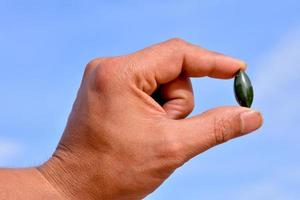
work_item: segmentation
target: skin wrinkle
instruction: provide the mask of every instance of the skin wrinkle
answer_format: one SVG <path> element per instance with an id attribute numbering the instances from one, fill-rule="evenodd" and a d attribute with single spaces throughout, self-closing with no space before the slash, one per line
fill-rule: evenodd
<path id="1" fill-rule="evenodd" d="M 237 135 L 237 134 L 242 132 L 242 123 L 240 119 L 240 115 L 238 114 L 239 115 L 228 114 L 228 117 L 226 118 L 215 118 L 214 123 L 214 130 L 215 144 L 221 144 L 231 139 L 232 138 L 231 135 Z M 232 121 L 240 121 L 240 123 L 236 123 L 238 124 L 235 126 L 232 125 Z M 248 109 L 245 109 L 243 113 L 248 111 Z"/>
<path id="2" fill-rule="evenodd" d="M 152 97 L 148 95 L 143 91 L 142 91 L 137 87 L 135 85 L 131 85 L 131 87 L 130 87 L 133 93 L 137 95 L 144 103 L 155 110 L 154 112 L 151 112 L 152 116 L 158 115 L 157 114 L 158 111 L 161 114 L 166 115 L 166 113 L 164 109 L 160 106 L 158 102 L 154 101 L 153 101 Z"/>
<path id="3" fill-rule="evenodd" d="M 46 181 L 47 187 L 51 188 L 51 190 L 56 191 L 54 192 L 58 195 L 59 199 L 63 199 L 64 195 L 53 187 L 53 185 L 51 185 L 49 181 L 46 179 L 45 178 L 41 172 L 37 169 L 38 170 L 36 170 L 41 178 L 41 180 L 42 178 L 45 183 Z"/>
<path id="4" fill-rule="evenodd" d="M 209 59 L 212 59 L 211 63 L 212 61 L 213 64 L 211 65 L 215 67 L 210 68 L 212 69 L 207 73 L 207 76 L 213 76 L 214 72 L 215 74 L 216 66 L 218 66 L 217 63 L 217 57 L 213 57 L 213 60 L 211 55 L 210 57 L 209 55 Z"/>
<path id="5" fill-rule="evenodd" d="M 149 78 L 143 78 L 145 77 L 149 77 L 145 75 L 147 74 L 147 73 L 144 66 L 142 66 L 140 72 L 137 72 L 136 79 L 136 84 L 140 90 L 144 91 L 146 94 L 151 95 L 152 95 L 156 88 L 158 88 L 158 85 L 155 79 L 154 79 L 150 77 L 155 77 L 155 73 L 154 75 L 150 75 Z M 152 73 L 151 71 L 150 73 Z"/>
<path id="6" fill-rule="evenodd" d="M 183 118 L 185 117 L 193 111 L 194 105 L 193 91 L 189 77 L 185 77 L 181 75 L 179 77 L 174 80 L 173 81 L 161 86 L 160 91 L 161 89 L 162 99 L 164 100 L 163 107 L 167 112 L 170 118 L 177 119 Z"/>
<path id="7" fill-rule="evenodd" d="M 215 139 L 215 143 L 216 145 L 219 144 L 223 143 L 225 141 L 224 132 L 224 123 L 223 125 L 224 121 L 222 120 L 220 120 L 216 118 L 214 121 L 214 129 L 213 134 Z"/>

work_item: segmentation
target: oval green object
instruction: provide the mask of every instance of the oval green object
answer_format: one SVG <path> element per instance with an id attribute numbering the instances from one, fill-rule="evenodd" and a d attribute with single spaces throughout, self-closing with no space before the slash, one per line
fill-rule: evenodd
<path id="1" fill-rule="evenodd" d="M 235 97 L 240 106 L 246 107 L 250 108 L 252 104 L 253 100 L 253 88 L 250 80 L 248 76 L 243 70 L 239 70 L 236 75 L 235 78 L 234 83 L 234 87 Z"/>

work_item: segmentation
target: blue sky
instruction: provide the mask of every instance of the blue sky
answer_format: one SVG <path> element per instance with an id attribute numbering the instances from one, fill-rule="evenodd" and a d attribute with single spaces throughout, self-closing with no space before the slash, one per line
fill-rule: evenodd
<path id="1" fill-rule="evenodd" d="M 296 0 L 274 1 L 269 0 L 261 1 L 215 0 L 153 1 L 68 1 L 60 0 L 44 1 L 30 0 L 26 1 L 0 0 L 0 93 L 0 167 L 21 167 L 38 165 L 48 159 L 54 150 L 61 135 L 77 91 L 85 64 L 94 57 L 126 54 L 172 37 L 180 37 L 201 46 L 246 60 L 248 64 L 248 73 L 253 82 L 255 94 L 253 107 L 264 114 L 265 122 L 263 128 L 251 135 L 231 141 L 201 154 L 176 171 L 162 186 L 147 198 L 147 200 L 183 199 L 196 200 L 200 199 L 215 200 L 223 199 L 242 200 L 293 200 L 300 199 L 300 161 L 299 157 L 300 147 L 299 115 L 300 111 L 300 2 Z M 232 80 L 220 80 L 204 78 L 193 80 L 196 104 L 193 114 L 221 105 L 236 105 L 232 87 Z"/>

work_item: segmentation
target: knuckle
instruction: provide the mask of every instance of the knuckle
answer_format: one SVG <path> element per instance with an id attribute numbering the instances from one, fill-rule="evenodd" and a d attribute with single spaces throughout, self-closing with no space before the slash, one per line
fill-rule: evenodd
<path id="1" fill-rule="evenodd" d="M 87 68 L 92 67 L 94 67 L 98 65 L 98 63 L 104 58 L 94 58 L 96 59 L 92 59 L 91 62 L 90 60 L 86 66 Z"/>
<path id="2" fill-rule="evenodd" d="M 88 62 L 88 63 L 85 68 L 84 72 L 84 76 L 88 76 L 92 71 L 94 69 L 95 69 L 98 64 L 98 58 L 97 58 L 95 59 L 94 59 Z"/>
<path id="3" fill-rule="evenodd" d="M 180 46 L 189 44 L 183 39 L 175 37 L 176 38 L 172 38 L 168 41 L 171 43 L 175 45 L 176 46 Z"/>
<path id="4" fill-rule="evenodd" d="M 183 148 L 183 144 L 179 141 L 175 139 L 173 138 L 175 137 L 169 137 L 169 138 L 165 140 L 160 152 L 160 157 L 161 157 L 166 160 L 167 160 L 169 168 L 176 168 L 183 164 L 184 163 Z"/>
<path id="5" fill-rule="evenodd" d="M 96 68 L 94 70 L 94 84 L 95 84 L 97 89 L 122 90 L 123 90 L 125 85 L 127 85 L 130 80 L 130 75 L 133 74 L 130 63 L 128 62 L 128 58 L 125 56 L 118 56 L 120 57 L 116 57 L 104 58 L 98 61 Z"/>
<path id="6" fill-rule="evenodd" d="M 214 127 L 213 134 L 215 139 L 215 143 L 218 144 L 224 143 L 225 142 L 239 135 L 241 131 L 241 126 L 239 122 L 239 117 L 234 115 L 235 116 L 229 116 L 225 118 L 215 118 L 214 123 Z"/>
<path id="7" fill-rule="evenodd" d="M 225 142 L 229 140 L 230 125 L 229 120 L 220 118 L 222 119 L 215 118 L 214 122 L 214 126 L 213 135 L 215 140 L 215 144 L 220 144 Z"/>
<path id="8" fill-rule="evenodd" d="M 93 59 L 87 63 L 87 64 L 84 71 L 84 76 L 87 76 L 91 74 L 93 70 L 97 68 L 100 65 L 105 62 L 106 58 L 96 58 L 94 59 Z"/>
<path id="9" fill-rule="evenodd" d="M 186 106 L 187 114 L 190 114 L 194 109 L 195 103 L 194 102 L 194 98 L 192 97 L 191 97 L 187 98 L 186 102 L 187 100 Z"/>
<path id="10" fill-rule="evenodd" d="M 181 99 L 176 100 L 178 101 L 173 101 L 172 110 L 174 110 L 181 114 L 180 115 L 179 117 L 183 118 L 189 115 L 194 109 L 194 99 L 193 95 L 187 94 L 180 94 L 182 95 Z"/>
<path id="11" fill-rule="evenodd" d="M 172 102 L 174 103 L 168 105 L 169 107 L 170 108 L 178 114 L 179 115 L 175 117 L 178 118 L 184 118 L 186 117 L 193 111 L 194 107 L 194 103 L 193 99 L 185 98 L 187 99 L 179 99 L 175 102 Z"/>
<path id="12" fill-rule="evenodd" d="M 116 68 L 117 65 L 114 59 L 115 58 L 102 58 L 95 61 L 97 63 L 95 67 L 93 69 L 93 83 L 97 90 L 102 90 L 115 83 L 115 78 L 111 78 L 113 77 L 117 77 L 115 75 L 117 71 Z M 94 63 L 90 64 L 93 65 L 93 64 Z"/>
<path id="13" fill-rule="evenodd" d="M 177 157 L 179 154 L 181 150 L 181 146 L 179 142 L 171 142 L 173 143 L 168 143 L 166 146 L 165 152 L 164 152 L 167 156 L 168 157 Z"/>
<path id="14" fill-rule="evenodd" d="M 135 69 L 135 65 L 133 65 L 130 61 L 127 56 L 119 56 L 117 57 L 110 57 L 102 58 L 98 59 L 92 63 L 89 65 L 95 65 L 95 62 L 97 63 L 95 69 L 94 67 L 93 75 L 94 83 L 98 89 L 102 89 L 107 88 L 111 90 L 116 90 L 121 89 L 124 85 L 128 84 L 128 82 L 130 79 L 134 69 Z"/>
<path id="15" fill-rule="evenodd" d="M 108 71 L 104 68 L 108 68 L 106 66 L 102 65 L 100 65 L 100 67 L 99 65 L 95 71 L 95 77 L 96 85 L 101 84 L 104 82 L 106 82 L 107 78 L 110 75 L 106 72 Z"/>

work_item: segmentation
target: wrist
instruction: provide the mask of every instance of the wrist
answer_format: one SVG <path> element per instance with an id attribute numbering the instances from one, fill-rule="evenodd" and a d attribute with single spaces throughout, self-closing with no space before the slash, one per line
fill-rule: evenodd
<path id="1" fill-rule="evenodd" d="M 99 162 L 95 161 L 94 155 L 87 155 L 87 153 L 82 153 L 74 152 L 64 146 L 60 144 L 57 149 L 53 155 L 48 161 L 38 168 L 40 172 L 45 178 L 65 199 L 72 200 L 83 199 L 87 200 L 102 199 L 110 199 L 112 198 L 107 198 L 105 193 L 109 193 L 107 188 L 108 186 L 102 175 L 102 169 L 99 169 Z"/>
<path id="2" fill-rule="evenodd" d="M 51 199 L 62 200 L 64 199 L 55 189 L 44 177 L 37 168 L 27 168 L 23 169 L 0 169 L 0 197 L 4 199 L 17 199 L 32 200 L 36 199 L 53 200 Z"/>
<path id="3" fill-rule="evenodd" d="M 45 178 L 65 199 L 70 200 L 84 199 L 87 200 L 103 199 L 118 200 L 140 200 L 142 197 L 127 191 L 132 188 L 128 184 L 126 188 L 120 187 L 118 176 L 124 175 L 124 169 L 120 170 L 110 158 L 109 156 L 99 152 L 91 152 L 90 150 L 78 151 L 81 148 L 76 148 L 77 152 L 73 151 L 65 146 L 60 144 L 54 154 L 48 161 L 38 168 L 40 172 Z"/>

